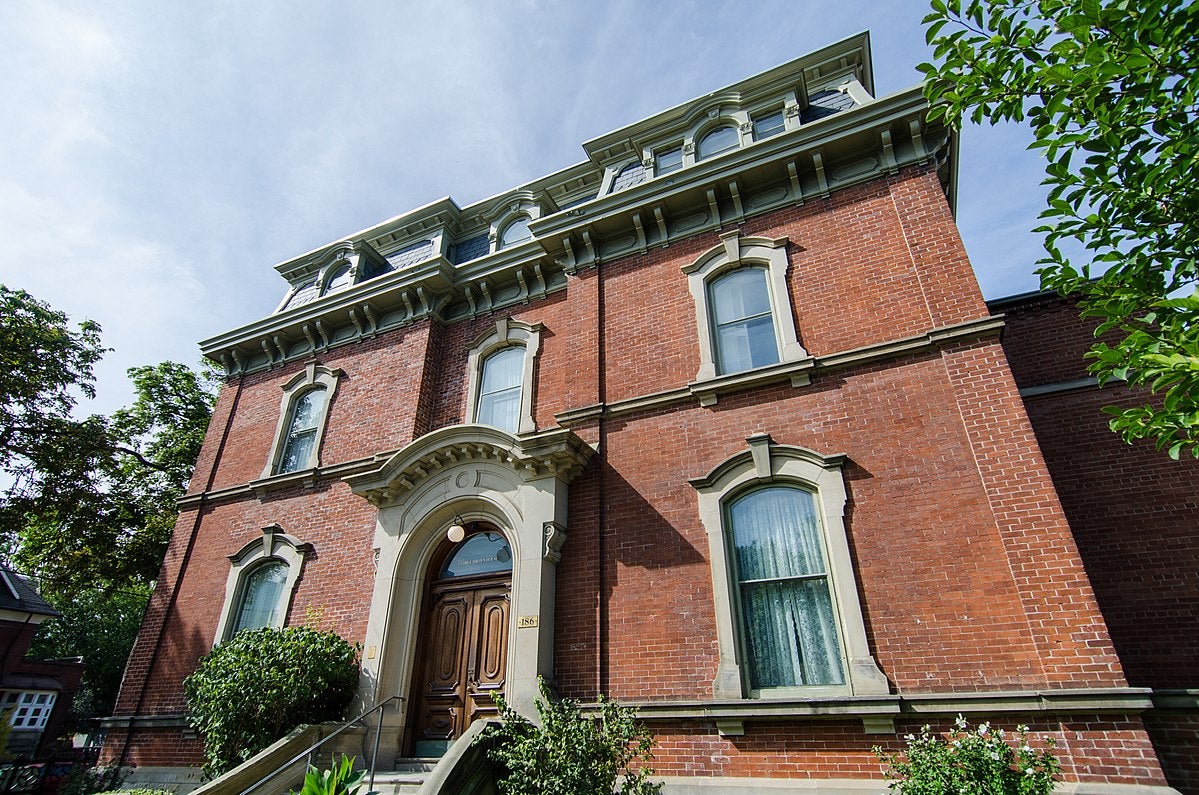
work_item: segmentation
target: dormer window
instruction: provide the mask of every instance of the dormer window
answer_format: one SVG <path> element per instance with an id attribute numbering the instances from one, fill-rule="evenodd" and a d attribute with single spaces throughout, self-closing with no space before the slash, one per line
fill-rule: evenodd
<path id="1" fill-rule="evenodd" d="M 756 142 L 783 132 L 785 128 L 784 115 L 782 109 L 772 112 L 756 115 L 753 119 L 753 134 Z"/>
<path id="2" fill-rule="evenodd" d="M 326 283 L 324 294 L 328 294 L 340 289 L 350 286 L 353 282 L 353 272 L 350 264 L 346 263 L 339 266 L 332 271 Z"/>
<path id="3" fill-rule="evenodd" d="M 737 129 L 729 124 L 715 128 L 704 135 L 699 141 L 697 151 L 698 159 L 702 160 L 739 147 L 739 135 Z"/>
<path id="4" fill-rule="evenodd" d="M 676 171 L 681 169 L 683 164 L 683 152 L 681 147 L 675 147 L 655 152 L 655 175 L 659 176 Z"/>
<path id="5" fill-rule="evenodd" d="M 530 239 L 532 235 L 529 229 L 529 223 L 530 219 L 527 217 L 520 217 L 507 225 L 500 236 L 498 248 L 505 248 L 524 241 Z"/>

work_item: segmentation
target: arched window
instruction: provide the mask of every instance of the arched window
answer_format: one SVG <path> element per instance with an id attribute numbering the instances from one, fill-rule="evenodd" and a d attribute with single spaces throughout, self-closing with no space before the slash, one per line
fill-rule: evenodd
<path id="1" fill-rule="evenodd" d="M 777 363 L 780 359 L 765 269 L 749 267 L 732 271 L 716 279 L 709 285 L 712 327 L 716 342 L 718 372 L 722 375 Z"/>
<path id="2" fill-rule="evenodd" d="M 327 280 L 324 292 L 326 294 L 330 293 L 348 286 L 353 283 L 353 275 L 351 266 L 348 264 L 344 264 L 336 268 Z"/>
<path id="3" fill-rule="evenodd" d="M 314 459 L 314 448 L 324 411 L 327 394 L 325 387 L 316 387 L 300 395 L 293 403 L 289 420 L 286 439 L 276 472 L 278 474 L 297 471 L 310 468 Z"/>
<path id="4" fill-rule="evenodd" d="M 500 236 L 499 248 L 504 248 L 529 239 L 532 237 L 529 227 L 529 217 L 522 217 L 513 221 L 506 226 Z"/>
<path id="5" fill-rule="evenodd" d="M 230 568 L 226 583 L 224 601 L 213 642 L 219 643 L 230 638 L 241 630 L 283 626 L 307 554 L 313 547 L 283 532 L 279 525 L 273 524 L 263 528 L 261 536 L 249 542 L 229 558 Z"/>
<path id="6" fill-rule="evenodd" d="M 719 698 L 761 697 L 770 698 L 881 694 L 889 692 L 889 683 L 876 664 L 869 647 L 846 530 L 845 511 L 847 496 L 842 472 L 845 456 L 824 456 L 805 448 L 774 443 L 768 434 L 760 433 L 747 438 L 748 448 L 718 464 L 706 476 L 689 481 L 698 494 L 700 520 L 707 530 L 720 661 L 712 693 Z"/>
<path id="7" fill-rule="evenodd" d="M 282 623 L 285 587 L 288 579 L 288 566 L 280 560 L 270 559 L 256 566 L 244 577 L 236 617 L 229 633 L 229 638 L 244 629 L 255 629 L 278 626 Z"/>
<path id="8" fill-rule="evenodd" d="M 487 356 L 482 362 L 476 417 L 478 423 L 490 425 L 514 434 L 519 430 L 525 348 L 521 346 L 510 346 L 499 350 Z"/>
<path id="9" fill-rule="evenodd" d="M 465 422 L 489 425 L 513 434 L 531 433 L 537 429 L 533 416 L 534 364 L 539 351 L 541 323 L 530 324 L 502 316 L 494 325 L 468 345 L 468 378 Z"/>
<path id="10" fill-rule="evenodd" d="M 830 596 L 828 570 L 821 526 L 813 494 L 803 489 L 787 486 L 771 486 L 746 493 L 728 504 L 727 515 L 741 625 L 740 630 L 750 689 L 844 684 L 844 676 L 836 616 Z"/>
<path id="11" fill-rule="evenodd" d="M 704 159 L 738 147 L 739 143 L 739 135 L 735 126 L 725 125 L 716 128 L 708 132 L 699 140 L 697 148 L 698 159 Z"/>
<path id="12" fill-rule="evenodd" d="M 512 554 L 511 545 L 502 534 L 492 531 L 483 531 L 469 537 L 448 558 L 442 567 L 438 580 L 512 571 Z"/>

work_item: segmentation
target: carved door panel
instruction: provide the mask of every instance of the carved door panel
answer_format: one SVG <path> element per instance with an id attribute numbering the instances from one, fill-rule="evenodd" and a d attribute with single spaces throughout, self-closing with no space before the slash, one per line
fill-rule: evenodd
<path id="1" fill-rule="evenodd" d="M 418 756 L 439 756 L 476 718 L 497 713 L 492 696 L 503 690 L 507 659 L 508 611 L 510 585 L 506 577 L 502 582 L 491 579 L 484 582 L 436 584 L 430 590 L 429 607 L 423 625 L 423 673 L 418 685 L 419 707 L 414 715 L 415 733 L 413 752 Z"/>

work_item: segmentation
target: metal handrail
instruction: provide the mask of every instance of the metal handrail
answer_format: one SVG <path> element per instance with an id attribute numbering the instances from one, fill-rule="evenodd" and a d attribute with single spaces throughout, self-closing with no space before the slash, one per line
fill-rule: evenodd
<path id="1" fill-rule="evenodd" d="M 251 795 L 256 789 L 279 775 L 303 758 L 308 756 L 308 764 L 311 765 L 312 755 L 320 746 L 342 733 L 351 727 L 360 723 L 373 713 L 382 710 L 392 701 L 404 701 L 403 696 L 393 695 L 380 702 L 366 712 L 344 723 L 334 731 L 311 746 L 293 757 L 247 788 L 241 791 L 240 795 Z M 370 773 L 368 790 L 374 790 L 375 770 L 383 720 L 380 712 L 380 718 L 375 728 L 375 735 L 369 769 Z"/>

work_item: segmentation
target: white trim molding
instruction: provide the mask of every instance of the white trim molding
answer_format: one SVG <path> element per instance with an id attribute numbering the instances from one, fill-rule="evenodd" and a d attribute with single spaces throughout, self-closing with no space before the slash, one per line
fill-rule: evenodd
<path id="1" fill-rule="evenodd" d="M 516 432 L 521 435 L 535 432 L 537 428 L 533 415 L 534 369 L 540 346 L 540 333 L 544 326 L 540 323 L 529 324 L 506 317 L 496 319 L 495 327 L 474 340 L 469 346 L 467 400 L 465 415 L 465 424 L 477 423 L 478 393 L 482 375 L 481 367 L 487 357 L 507 347 L 520 347 L 524 349 L 519 420 Z"/>
<path id="2" fill-rule="evenodd" d="M 236 553 L 229 556 L 230 568 L 226 584 L 224 602 L 214 638 L 214 646 L 227 639 L 241 602 L 247 576 L 260 565 L 271 560 L 277 561 L 287 566 L 287 574 L 281 598 L 289 606 L 307 554 L 313 547 L 284 532 L 279 525 L 273 524 L 262 528 L 262 536 L 246 544 Z M 288 610 L 283 608 L 277 614 L 273 625 L 278 628 L 283 626 Z"/>
<path id="3" fill-rule="evenodd" d="M 683 266 L 682 271 L 686 274 L 694 304 L 701 363 L 692 386 L 697 388 L 704 383 L 731 374 L 718 372 L 715 340 L 713 336 L 709 285 L 723 274 L 744 267 L 759 267 L 765 270 L 775 336 L 779 353 L 779 363 L 799 362 L 810 357 L 799 341 L 786 282 L 787 270 L 789 266 L 786 249 L 789 241 L 785 238 L 741 237 L 740 232 L 735 230 L 720 236 L 721 243 L 707 251 L 694 262 Z"/>
<path id="4" fill-rule="evenodd" d="M 749 448 L 727 459 L 703 477 L 688 481 L 698 492 L 699 514 L 708 535 L 720 661 L 712 692 L 715 698 L 743 698 L 750 693 L 742 667 L 745 655 L 739 642 L 728 535 L 724 514 L 725 505 L 749 487 L 767 483 L 792 484 L 812 491 L 819 514 L 828 560 L 830 590 L 838 622 L 845 667 L 845 685 L 833 687 L 788 688 L 778 696 L 792 698 L 807 691 L 817 698 L 832 695 L 880 695 L 890 693 L 889 684 L 870 653 L 844 523 L 844 508 L 847 498 L 842 471 L 844 455 L 825 456 L 802 447 L 775 444 L 765 432 L 747 438 Z M 764 691 L 763 697 L 771 698 L 771 691 Z"/>
<path id="5" fill-rule="evenodd" d="M 287 431 L 295 401 L 311 390 L 318 387 L 325 389 L 326 395 L 317 424 L 315 436 L 307 464 L 292 471 L 305 471 L 319 466 L 321 445 L 330 407 L 333 401 L 339 378 L 344 374 L 341 369 L 331 369 L 317 363 L 309 363 L 303 371 L 281 385 L 282 392 L 278 422 L 271 453 L 261 477 L 266 478 L 279 474 L 277 470 L 287 444 Z"/>

